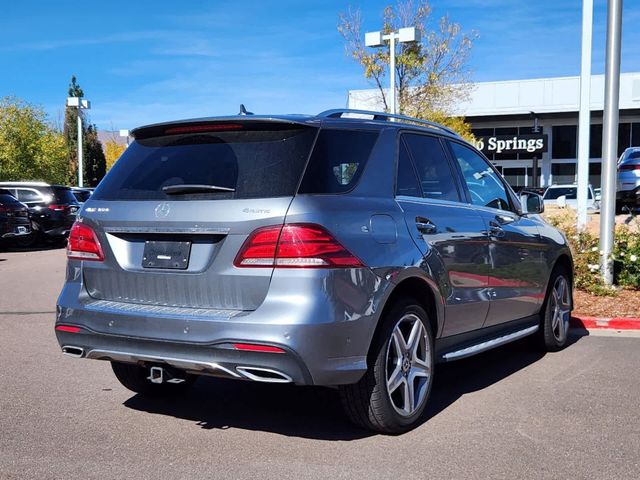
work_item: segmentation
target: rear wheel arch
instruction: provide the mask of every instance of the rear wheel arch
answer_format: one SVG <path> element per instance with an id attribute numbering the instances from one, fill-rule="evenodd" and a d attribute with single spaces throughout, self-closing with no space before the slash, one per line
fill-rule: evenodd
<path id="1" fill-rule="evenodd" d="M 438 311 L 438 305 L 435 293 L 427 281 L 419 277 L 410 277 L 403 280 L 395 286 L 385 302 L 377 323 L 376 327 L 370 341 L 369 351 L 367 357 L 367 363 L 370 364 L 373 343 L 380 329 L 386 314 L 398 301 L 409 298 L 424 309 L 428 316 L 432 334 L 435 339 L 439 331 L 439 325 L 438 321 L 441 316 Z"/>
<path id="2" fill-rule="evenodd" d="M 573 273 L 573 263 L 569 255 L 562 253 L 556 260 L 553 267 L 552 272 L 560 268 L 564 269 L 568 274 L 571 287 L 572 289 L 574 284 Z"/>

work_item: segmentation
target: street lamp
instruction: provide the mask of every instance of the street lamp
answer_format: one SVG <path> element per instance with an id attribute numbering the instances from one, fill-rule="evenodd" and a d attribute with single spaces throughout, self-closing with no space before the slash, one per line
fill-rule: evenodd
<path id="1" fill-rule="evenodd" d="M 82 99 L 81 97 L 67 97 L 67 106 L 73 108 L 77 108 L 78 112 L 77 119 L 78 153 L 78 186 L 83 188 L 83 156 L 82 133 L 82 124 L 81 109 L 90 109 L 90 101 Z"/>
<path id="2" fill-rule="evenodd" d="M 384 34 L 380 31 L 365 33 L 365 46 L 370 47 L 381 47 L 385 45 L 385 41 L 389 40 L 390 56 L 390 90 L 391 94 L 390 105 L 391 114 L 397 114 L 396 102 L 395 74 L 395 50 L 396 40 L 401 43 L 416 42 L 420 42 L 420 31 L 415 27 L 401 28 L 397 31 Z"/>
<path id="3" fill-rule="evenodd" d="M 119 136 L 122 137 L 126 137 L 126 144 L 127 148 L 129 146 L 130 132 L 128 129 L 120 129 L 119 132 Z"/>

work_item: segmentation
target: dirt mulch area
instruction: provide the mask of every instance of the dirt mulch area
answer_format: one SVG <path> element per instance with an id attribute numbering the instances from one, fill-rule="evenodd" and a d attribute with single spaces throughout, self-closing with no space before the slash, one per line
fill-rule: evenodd
<path id="1" fill-rule="evenodd" d="M 622 290 L 614 297 L 595 296 L 580 290 L 574 290 L 574 314 L 596 317 L 631 317 L 640 318 L 640 290 Z"/>

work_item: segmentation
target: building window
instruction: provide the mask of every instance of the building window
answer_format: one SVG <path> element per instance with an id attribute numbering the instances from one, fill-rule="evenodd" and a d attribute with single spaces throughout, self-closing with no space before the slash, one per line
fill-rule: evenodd
<path id="1" fill-rule="evenodd" d="M 589 154 L 590 158 L 602 158 L 602 124 L 590 124 L 590 145 Z"/>
<path id="2" fill-rule="evenodd" d="M 577 158 L 577 125 L 571 125 L 567 126 L 552 126 L 552 139 L 553 143 L 552 150 L 552 157 L 555 159 L 573 159 Z"/>
<path id="3" fill-rule="evenodd" d="M 621 156 L 625 149 L 631 146 L 631 123 L 620 123 L 618 129 L 618 151 L 617 153 L 618 157 Z"/>
<path id="4" fill-rule="evenodd" d="M 631 140 L 631 146 L 640 146 L 640 123 L 633 123 L 632 125 Z"/>
<path id="5" fill-rule="evenodd" d="M 576 167 L 576 163 L 572 163 L 560 164 L 556 163 L 551 165 L 551 172 L 552 176 L 553 184 L 573 184 L 575 181 Z M 555 143 L 555 137 L 554 140 Z"/>

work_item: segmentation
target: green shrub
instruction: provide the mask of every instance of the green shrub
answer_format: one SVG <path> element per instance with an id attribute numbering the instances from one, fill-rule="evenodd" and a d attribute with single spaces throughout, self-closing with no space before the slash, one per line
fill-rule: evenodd
<path id="1" fill-rule="evenodd" d="M 550 216 L 545 219 L 552 225 L 558 228 L 565 234 L 573 254 L 575 287 L 593 294 L 602 296 L 609 295 L 616 295 L 617 291 L 604 284 L 599 267 L 600 260 L 599 237 L 587 231 L 577 232 L 575 216 L 565 214 L 561 216 Z M 615 281 L 617 285 L 627 288 L 640 289 L 640 235 L 636 233 L 627 225 L 618 225 L 614 232 L 614 245 L 612 257 L 615 263 Z"/>

